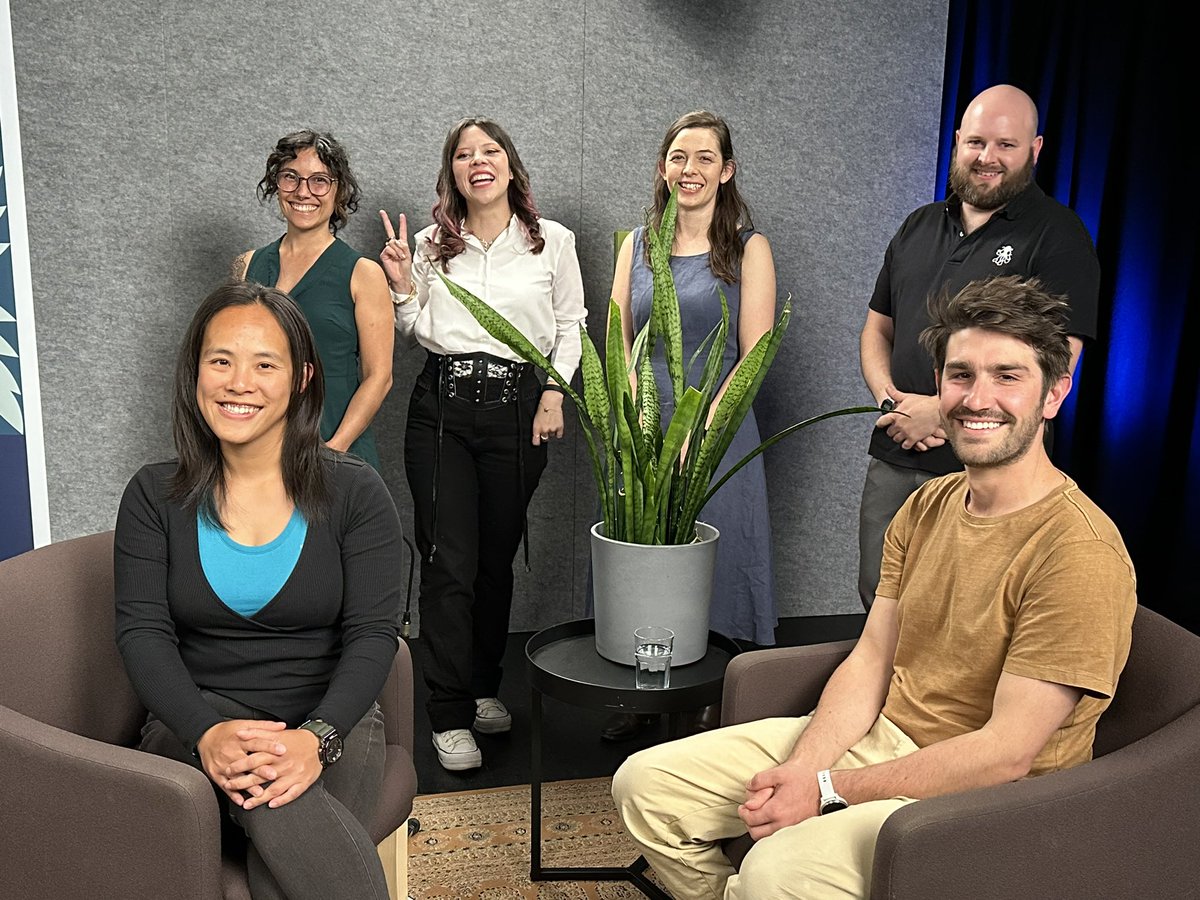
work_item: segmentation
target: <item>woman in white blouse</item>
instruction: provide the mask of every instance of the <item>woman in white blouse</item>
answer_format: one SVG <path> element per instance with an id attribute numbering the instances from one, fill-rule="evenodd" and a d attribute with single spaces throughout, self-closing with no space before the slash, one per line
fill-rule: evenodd
<path id="1" fill-rule="evenodd" d="M 513 588 L 512 563 L 526 528 L 526 508 L 545 466 L 547 441 L 563 436 L 562 390 L 552 383 L 542 384 L 533 368 L 484 331 L 437 277 L 437 269 L 499 311 L 551 360 L 563 377 L 571 378 L 581 357 L 580 328 L 587 314 L 573 233 L 560 224 L 537 216 L 527 172 L 506 132 L 490 119 L 467 118 L 452 127 L 444 144 L 432 225 L 417 234 L 411 256 L 403 214 L 395 231 L 387 214 L 381 211 L 388 239 L 380 258 L 391 288 L 400 347 L 423 346 L 428 358 L 411 395 L 405 441 L 405 469 L 414 500 L 416 541 L 422 555 L 420 605 L 424 676 L 432 694 L 427 705 L 440 764 L 451 771 L 475 768 L 483 762 L 473 731 L 488 734 L 510 730 L 512 718 L 498 696 Z"/>

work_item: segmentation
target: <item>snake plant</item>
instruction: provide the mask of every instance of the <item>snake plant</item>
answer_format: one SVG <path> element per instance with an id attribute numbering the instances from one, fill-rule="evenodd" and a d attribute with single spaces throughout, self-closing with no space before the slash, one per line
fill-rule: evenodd
<path id="1" fill-rule="evenodd" d="M 653 280 L 652 316 L 633 342 L 632 359 L 626 356 L 619 306 L 609 299 L 604 364 L 586 329 L 581 326 L 582 354 L 581 363 L 582 397 L 530 341 L 487 303 L 438 272 L 446 286 L 488 333 L 554 379 L 575 404 L 587 444 L 604 519 L 603 536 L 619 541 L 642 544 L 684 544 L 695 540 L 695 523 L 708 500 L 734 474 L 756 456 L 785 437 L 813 423 L 838 416 L 881 411 L 871 406 L 849 407 L 818 415 L 789 426 L 761 443 L 713 483 L 715 473 L 745 417 L 780 346 L 791 316 L 790 296 L 784 303 L 778 320 L 742 360 L 728 387 L 712 408 L 722 380 L 722 359 L 729 328 L 729 309 L 721 290 L 722 318 L 684 368 L 680 311 L 669 259 L 676 223 L 677 193 L 673 190 L 658 228 L 648 222 L 646 229 Z M 658 385 L 653 375 L 651 361 L 657 342 L 663 343 L 670 384 Z M 675 411 L 667 424 L 661 423 L 660 390 L 670 390 Z M 707 347 L 707 355 L 697 384 L 688 386 L 686 375 Z"/>

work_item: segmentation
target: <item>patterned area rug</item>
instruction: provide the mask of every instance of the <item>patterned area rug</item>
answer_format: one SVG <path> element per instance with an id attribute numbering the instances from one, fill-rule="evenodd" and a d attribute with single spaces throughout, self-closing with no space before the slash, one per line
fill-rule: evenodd
<path id="1" fill-rule="evenodd" d="M 643 898 L 642 892 L 626 882 L 542 882 L 535 885 L 529 879 L 530 855 L 530 788 L 521 786 L 417 796 L 412 814 L 421 822 L 421 830 L 409 840 L 409 893 L 413 900 L 608 900 Z M 546 783 L 542 789 L 542 866 L 626 866 L 635 860 L 639 853 L 619 822 L 611 796 L 609 777 Z"/>

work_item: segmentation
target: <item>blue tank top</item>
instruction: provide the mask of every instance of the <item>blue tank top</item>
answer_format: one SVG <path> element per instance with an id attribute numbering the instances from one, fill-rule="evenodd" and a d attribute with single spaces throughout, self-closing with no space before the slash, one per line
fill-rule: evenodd
<path id="1" fill-rule="evenodd" d="M 288 580 L 300 556 L 307 532 L 307 522 L 297 508 L 278 537 L 261 546 L 246 546 L 233 541 L 225 531 L 197 514 L 197 535 L 202 570 L 213 591 L 226 606 L 245 617 L 251 617 L 269 603 Z"/>

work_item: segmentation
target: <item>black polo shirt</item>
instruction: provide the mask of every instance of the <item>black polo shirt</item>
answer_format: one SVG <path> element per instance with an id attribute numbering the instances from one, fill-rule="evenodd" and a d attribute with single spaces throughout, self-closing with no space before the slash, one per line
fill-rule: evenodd
<path id="1" fill-rule="evenodd" d="M 927 304 L 929 296 L 945 288 L 952 295 L 973 280 L 1012 275 L 1037 276 L 1049 292 L 1066 296 L 1071 306 L 1069 333 L 1082 339 L 1095 338 L 1100 271 L 1092 239 L 1079 217 L 1033 183 L 970 235 L 964 233 L 961 220 L 961 202 L 956 196 L 921 207 L 908 216 L 889 244 L 869 308 L 893 319 L 894 328 L 891 370 L 893 384 L 902 391 L 931 395 L 936 393 L 932 359 L 919 344 L 919 335 L 929 324 Z M 942 475 L 962 468 L 948 444 L 926 451 L 905 450 L 881 429 L 873 431 L 869 455 L 895 465 Z"/>

